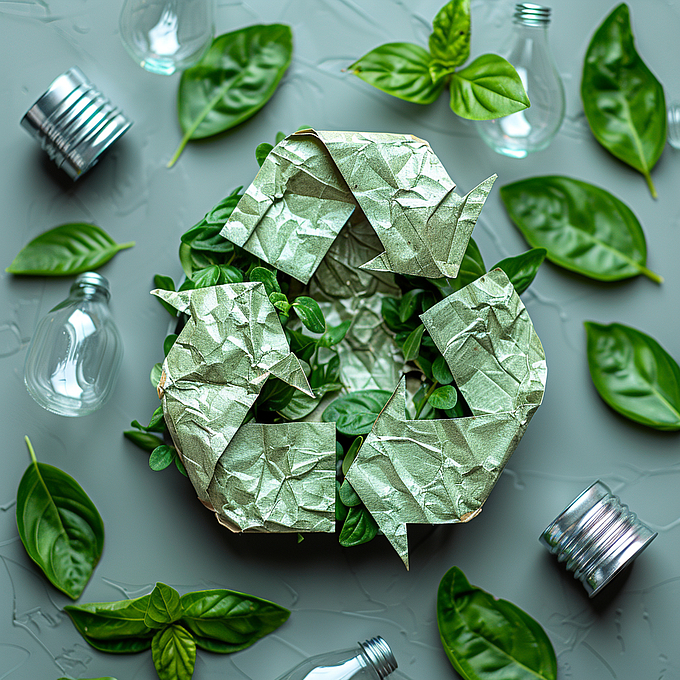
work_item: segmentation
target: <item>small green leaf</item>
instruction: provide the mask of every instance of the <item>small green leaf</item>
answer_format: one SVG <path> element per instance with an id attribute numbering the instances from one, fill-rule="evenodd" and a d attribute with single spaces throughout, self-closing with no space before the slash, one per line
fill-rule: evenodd
<path id="1" fill-rule="evenodd" d="M 434 408 L 441 409 L 451 409 L 455 407 L 457 402 L 457 390 L 452 385 L 445 385 L 434 390 L 428 399 L 429 404 Z"/>
<path id="2" fill-rule="evenodd" d="M 348 512 L 348 508 L 342 502 L 339 495 L 341 486 L 339 481 L 336 478 L 336 487 L 335 510 L 335 518 L 336 522 L 344 522 L 347 516 Z"/>
<path id="3" fill-rule="evenodd" d="M 180 619 L 183 611 L 179 593 L 173 588 L 158 581 L 150 595 L 145 613 L 144 624 L 150 628 L 157 629 L 165 628 L 169 624 L 173 623 Z"/>
<path id="4" fill-rule="evenodd" d="M 262 143 L 257 146 L 255 153 L 256 159 L 259 166 L 262 167 L 264 161 L 268 155 L 272 150 L 274 148 L 272 144 L 266 143 Z"/>
<path id="5" fill-rule="evenodd" d="M 281 289 L 277 279 L 276 272 L 262 267 L 255 267 L 250 273 L 249 277 L 251 282 L 263 282 L 267 296 L 270 296 L 274 293 L 281 293 Z"/>
<path id="6" fill-rule="evenodd" d="M 243 274 L 240 270 L 233 266 L 224 264 L 218 264 L 219 274 L 218 284 L 220 285 L 232 283 L 239 283 L 243 281 Z"/>
<path id="7" fill-rule="evenodd" d="M 152 386 L 156 389 L 160 381 L 162 374 L 162 364 L 159 362 L 153 365 L 150 375 L 150 379 Z"/>
<path id="8" fill-rule="evenodd" d="M 403 349 L 404 359 L 407 361 L 412 361 L 418 356 L 423 335 L 425 329 L 424 325 L 421 324 L 409 334 L 404 343 Z"/>
<path id="9" fill-rule="evenodd" d="M 160 631 L 154 636 L 151 647 L 153 660 L 159 680 L 191 680 L 196 660 L 196 642 L 191 634 L 181 626 L 173 624 Z"/>
<path id="10" fill-rule="evenodd" d="M 188 477 L 185 467 L 182 461 L 176 451 L 175 452 L 174 462 L 177 469 L 184 477 Z"/>
<path id="11" fill-rule="evenodd" d="M 196 289 L 197 288 L 204 288 L 218 285 L 221 271 L 218 265 L 213 265 L 192 273 L 191 279 Z"/>
<path id="12" fill-rule="evenodd" d="M 470 51 L 470 0 L 452 0 L 441 8 L 433 21 L 433 31 L 429 38 L 429 47 L 433 60 L 440 63 L 442 67 L 451 69 L 462 64 L 468 59 Z"/>
<path id="13" fill-rule="evenodd" d="M 123 431 L 123 436 L 145 451 L 151 452 L 163 444 L 162 439 L 146 432 L 141 432 L 134 430 Z"/>
<path id="14" fill-rule="evenodd" d="M 351 547 L 368 542 L 374 538 L 378 532 L 378 527 L 375 521 L 366 508 L 362 506 L 350 507 L 340 533 L 339 540 L 340 545 L 344 547 Z"/>
<path id="15" fill-rule="evenodd" d="M 421 46 L 409 43 L 389 43 L 373 49 L 349 67 L 350 71 L 369 84 L 391 95 L 410 102 L 420 104 L 428 104 L 433 102 L 439 97 L 445 82 L 433 82 L 430 72 L 431 57 L 428 51 Z"/>
<path id="16" fill-rule="evenodd" d="M 355 459 L 363 443 L 364 437 L 358 435 L 353 441 L 351 445 L 343 459 L 342 470 L 342 474 L 346 475 Z"/>
<path id="17" fill-rule="evenodd" d="M 401 323 L 405 323 L 416 311 L 423 296 L 424 292 L 422 289 L 412 289 L 405 293 L 402 297 L 399 304 L 399 319 Z"/>
<path id="18" fill-rule="evenodd" d="M 458 115 L 469 120 L 490 120 L 511 114 L 528 108 L 530 103 L 520 78 L 512 65 L 501 57 L 493 54 L 487 54 L 479 57 L 463 69 L 457 71 L 452 75 L 450 83 L 451 98 L 450 103 L 451 109 Z"/>
<path id="19" fill-rule="evenodd" d="M 156 274 L 154 277 L 154 284 L 155 288 L 163 290 L 175 291 L 175 287 L 174 282 L 171 277 Z M 168 303 L 163 300 L 156 298 L 161 305 L 175 318 L 177 315 L 177 310 Z"/>
<path id="20" fill-rule="evenodd" d="M 309 330 L 315 333 L 323 333 L 325 330 L 325 319 L 322 311 L 317 302 L 312 298 L 304 296 L 300 296 L 291 304 L 301 321 Z"/>
<path id="21" fill-rule="evenodd" d="M 339 491 L 340 499 L 345 506 L 349 508 L 359 506 L 362 501 L 347 479 L 345 479 L 342 483 Z"/>
<path id="22" fill-rule="evenodd" d="M 164 355 L 166 358 L 170 350 L 174 344 L 178 336 L 177 334 L 170 334 L 165 338 L 163 346 L 164 351 Z"/>
<path id="23" fill-rule="evenodd" d="M 163 408 L 161 404 L 160 406 L 156 408 L 150 420 L 149 425 L 145 429 L 146 431 L 161 432 L 165 432 L 167 429 L 164 418 Z"/>
<path id="24" fill-rule="evenodd" d="M 375 421 L 390 397 L 392 392 L 385 390 L 364 390 L 351 392 L 336 399 L 323 411 L 322 418 L 324 422 L 335 422 L 337 430 L 343 434 L 356 435 L 368 434 L 371 430 Z"/>
<path id="25" fill-rule="evenodd" d="M 276 133 L 275 140 L 275 145 L 277 145 L 286 138 L 286 134 L 284 132 L 280 131 Z M 304 129 L 309 129 L 309 126 L 303 126 L 298 128 L 298 131 Z"/>
<path id="26" fill-rule="evenodd" d="M 336 326 L 329 326 L 323 336 L 319 339 L 318 344 L 321 347 L 331 347 L 340 343 L 344 338 L 351 325 L 352 321 L 351 320 L 347 320 Z"/>
<path id="27" fill-rule="evenodd" d="M 174 462 L 175 454 L 175 448 L 164 444 L 161 444 L 152 451 L 149 460 L 149 467 L 154 471 L 160 471 L 165 469 Z"/>
<path id="28" fill-rule="evenodd" d="M 453 377 L 444 357 L 439 355 L 432 365 L 432 378 L 442 385 L 447 385 L 451 383 L 453 379 Z"/>
<path id="29" fill-rule="evenodd" d="M 490 269 L 502 269 L 507 275 L 514 287 L 518 295 L 524 293 L 533 281 L 541 265 L 545 259 L 547 252 L 546 248 L 533 248 L 514 257 L 506 258 L 500 261 Z"/>
<path id="30" fill-rule="evenodd" d="M 32 240 L 20 251 L 6 271 L 16 275 L 67 276 L 97 269 L 106 263 L 119 251 L 133 246 L 134 242 L 118 244 L 103 230 L 96 225 L 84 223 L 69 223 L 50 229 Z"/>

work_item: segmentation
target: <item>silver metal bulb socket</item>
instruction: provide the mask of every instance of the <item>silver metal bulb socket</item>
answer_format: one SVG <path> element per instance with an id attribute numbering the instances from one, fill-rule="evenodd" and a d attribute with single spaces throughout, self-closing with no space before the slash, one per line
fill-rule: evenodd
<path id="1" fill-rule="evenodd" d="M 397 662 L 391 649 L 385 640 L 382 637 L 378 636 L 359 644 L 364 653 L 377 672 L 381 680 L 385 678 L 397 669 Z"/>
<path id="2" fill-rule="evenodd" d="M 516 23 L 527 26 L 547 26 L 550 22 L 551 8 L 532 3 L 517 3 L 515 7 L 513 18 Z"/>

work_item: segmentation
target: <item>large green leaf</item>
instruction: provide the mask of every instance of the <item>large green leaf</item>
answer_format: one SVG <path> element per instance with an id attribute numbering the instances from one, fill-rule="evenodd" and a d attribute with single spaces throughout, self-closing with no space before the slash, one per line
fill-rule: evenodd
<path id="1" fill-rule="evenodd" d="M 663 279 L 646 268 L 647 252 L 645 238 L 638 220 L 625 204 L 608 192 L 591 184 L 560 176 L 545 176 L 531 178 L 503 186 L 500 192 L 501 198 L 510 216 L 531 246 L 547 249 L 547 258 L 556 264 L 589 277 L 605 281 L 619 280 L 643 274 L 658 283 Z"/>
<path id="2" fill-rule="evenodd" d="M 581 94 L 585 113 L 591 129 L 598 142 L 616 157 L 641 172 L 646 179 L 652 195 L 657 197 L 650 173 L 661 154 L 666 143 L 667 125 L 666 107 L 663 87 L 642 60 L 636 49 L 627 5 L 622 3 L 613 10 L 594 34 L 585 56 L 581 86 Z"/>
<path id="3" fill-rule="evenodd" d="M 343 434 L 352 435 L 368 434 L 371 430 L 375 421 L 391 396 L 391 392 L 386 390 L 359 390 L 342 396 L 336 399 L 323 411 L 322 418 L 324 422 L 335 422 L 337 430 Z"/>
<path id="4" fill-rule="evenodd" d="M 680 430 L 680 368 L 675 360 L 651 337 L 633 328 L 616 323 L 607 326 L 586 321 L 588 363 L 593 382 L 603 400 L 614 409 L 629 419 L 659 430 Z"/>
<path id="5" fill-rule="evenodd" d="M 184 136 L 169 165 L 173 165 L 189 140 L 208 137 L 229 129 L 253 116 L 270 99 L 291 61 L 293 45 L 291 28 L 287 25 L 274 24 L 270 25 L 254 25 L 216 37 L 209 50 L 199 63 L 182 73 L 178 96 L 178 116 Z"/>
<path id="6" fill-rule="evenodd" d="M 460 569 L 454 566 L 446 573 L 439 586 L 437 598 L 437 619 L 442 645 L 455 670 L 466 680 L 557 680 L 556 656 L 552 644 L 542 628 L 534 619 L 510 602 L 496 598 L 469 583 Z"/>
<path id="7" fill-rule="evenodd" d="M 512 65 L 500 56 L 492 54 L 486 54 L 479 57 L 464 68 L 457 71 L 452 75 L 450 83 L 450 107 L 458 115 L 469 120 L 489 120 L 505 116 L 528 108 L 530 103 L 520 78 Z"/>
<path id="8" fill-rule="evenodd" d="M 342 527 L 339 538 L 339 543 L 344 547 L 351 547 L 368 542 L 374 538 L 378 532 L 378 527 L 375 521 L 366 508 L 362 506 L 350 507 Z"/>
<path id="9" fill-rule="evenodd" d="M 196 643 L 192 635 L 179 625 L 171 625 L 155 634 L 152 643 L 152 656 L 159 680 L 191 680 L 196 660 Z"/>
<path id="10" fill-rule="evenodd" d="M 84 223 L 69 223 L 48 230 L 31 241 L 20 251 L 6 271 L 16 275 L 66 276 L 96 269 L 108 261 L 119 251 L 133 246 L 134 242 L 117 244 L 106 232 L 96 225 Z"/>
<path id="11" fill-rule="evenodd" d="M 350 66 L 349 70 L 371 85 L 391 95 L 410 102 L 420 104 L 428 104 L 433 102 L 439 97 L 444 85 L 444 81 L 433 82 L 430 72 L 432 60 L 428 51 L 419 45 L 408 43 L 388 43 L 373 49 Z"/>
<path id="12" fill-rule="evenodd" d="M 403 349 L 403 353 L 405 361 L 410 361 L 415 360 L 419 353 L 424 331 L 425 331 L 424 325 L 421 324 L 410 333 L 404 342 Z"/>
<path id="13" fill-rule="evenodd" d="M 452 0 L 441 8 L 433 21 L 433 31 L 429 38 L 429 47 L 433 60 L 443 67 L 442 70 L 451 69 L 463 63 L 468 59 L 470 51 L 470 0 Z"/>
<path id="14" fill-rule="evenodd" d="M 149 598 L 145 614 L 144 623 L 150 628 L 160 629 L 178 620 L 182 614 L 182 607 L 179 593 L 173 588 L 163 583 L 157 582 Z"/>
<path id="15" fill-rule="evenodd" d="M 537 273 L 547 254 L 546 248 L 533 248 L 518 255 L 506 258 L 500 261 L 490 269 L 500 268 L 505 272 L 519 296 L 526 291 L 533 281 Z"/>
<path id="16" fill-rule="evenodd" d="M 104 539 L 104 525 L 96 508 L 85 492 L 74 479 L 57 468 L 37 462 L 31 443 L 26 437 L 32 462 L 21 479 L 17 493 L 16 518 L 19 536 L 29 556 L 40 568 L 51 583 L 74 600 L 80 596 L 102 554 Z"/>
<path id="17" fill-rule="evenodd" d="M 184 610 L 181 622 L 196 638 L 197 645 L 202 648 L 223 653 L 231 653 L 245 648 L 276 629 L 288 619 L 290 611 L 272 602 L 253 596 L 229 590 L 216 589 L 189 593 L 182 596 L 181 603 Z"/>
<path id="18" fill-rule="evenodd" d="M 324 333 L 325 329 L 325 319 L 322 311 L 319 305 L 313 298 L 305 296 L 299 296 L 293 301 L 292 306 L 302 323 L 311 331 L 315 333 Z"/>

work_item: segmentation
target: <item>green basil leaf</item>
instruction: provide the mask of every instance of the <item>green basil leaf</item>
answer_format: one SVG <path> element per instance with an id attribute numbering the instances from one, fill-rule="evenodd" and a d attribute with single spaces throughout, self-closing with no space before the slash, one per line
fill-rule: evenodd
<path id="1" fill-rule="evenodd" d="M 364 390 L 351 392 L 336 399 L 323 411 L 322 418 L 324 422 L 335 422 L 338 432 L 349 435 L 359 435 L 368 434 L 371 430 L 375 421 L 391 396 L 391 392 L 386 390 Z"/>
<path id="2" fill-rule="evenodd" d="M 145 432 L 141 432 L 134 430 L 123 431 L 123 436 L 145 451 L 151 452 L 163 444 L 163 440 L 154 435 Z"/>
<path id="3" fill-rule="evenodd" d="M 234 191 L 215 205 L 206 215 L 204 219 L 207 224 L 211 226 L 217 226 L 222 228 L 241 198 L 243 186 L 239 186 L 233 190 Z M 226 243 L 232 243 L 223 238 L 221 239 Z M 198 247 L 196 243 L 192 243 L 192 247 Z"/>
<path id="4" fill-rule="evenodd" d="M 146 625 L 144 621 L 150 595 L 146 595 L 139 598 L 121 601 L 67 606 L 64 609 L 71 619 L 78 632 L 94 647 L 103 651 L 122 653 L 134 653 L 148 649 L 151 645 L 151 638 L 155 631 Z"/>
<path id="5" fill-rule="evenodd" d="M 146 431 L 161 432 L 165 432 L 167 429 L 164 418 L 163 409 L 162 405 L 158 406 L 153 413 L 148 426 L 144 428 Z"/>
<path id="6" fill-rule="evenodd" d="M 331 347 L 340 343 L 344 338 L 351 325 L 351 320 L 347 320 L 336 326 L 329 326 L 323 336 L 319 339 L 318 344 L 321 347 Z"/>
<path id="7" fill-rule="evenodd" d="M 423 47 L 410 43 L 388 43 L 372 50 L 350 66 L 349 70 L 367 83 L 388 94 L 413 103 L 422 104 L 432 103 L 439 97 L 445 81 L 433 82 L 430 72 L 431 56 Z"/>
<path id="8" fill-rule="evenodd" d="M 174 447 L 171 447 L 164 444 L 161 444 L 152 451 L 149 460 L 149 467 L 154 471 L 162 471 L 172 464 L 176 455 Z"/>
<path id="9" fill-rule="evenodd" d="M 453 381 L 453 377 L 449 368 L 443 356 L 439 355 L 432 365 L 432 378 L 442 385 L 448 385 Z"/>
<path id="10" fill-rule="evenodd" d="M 445 385 L 434 390 L 428 399 L 428 403 L 434 408 L 441 409 L 451 409 L 455 407 L 458 399 L 456 388 L 450 385 Z"/>
<path id="11" fill-rule="evenodd" d="M 273 293 L 281 293 L 281 289 L 278 282 L 276 272 L 262 267 L 256 267 L 250 272 L 249 279 L 252 282 L 263 282 L 267 296 L 269 296 Z"/>
<path id="12" fill-rule="evenodd" d="M 261 167 L 264 161 L 269 154 L 274 148 L 272 144 L 266 143 L 262 143 L 257 146 L 255 154 L 258 165 Z"/>
<path id="13" fill-rule="evenodd" d="M 183 72 L 180 83 L 178 98 L 178 110 L 179 120 L 184 136 L 168 166 L 173 165 L 190 139 L 205 138 L 230 129 L 251 117 L 264 106 L 271 97 L 291 62 L 293 45 L 291 28 L 285 25 L 273 24 L 269 25 L 254 25 L 216 37 L 209 50 L 199 63 Z"/>
<path id="14" fill-rule="evenodd" d="M 557 680 L 556 656 L 552 644 L 542 628 L 536 621 L 512 603 L 497 598 L 469 583 L 460 569 L 454 566 L 444 576 L 439 586 L 437 598 L 437 620 L 442 644 L 445 652 L 455 670 L 466 680 Z"/>
<path id="15" fill-rule="evenodd" d="M 204 641 L 208 640 L 220 643 L 221 649 L 209 649 L 223 653 L 230 653 L 244 649 L 276 629 L 288 619 L 290 611 L 272 602 L 249 595 L 229 590 L 217 589 L 189 593 L 182 596 L 181 601 L 184 611 L 181 622 L 196 638 L 198 646 L 209 650 Z"/>
<path id="16" fill-rule="evenodd" d="M 437 61 L 445 68 L 453 68 L 462 64 L 469 58 L 471 25 L 470 20 L 470 0 L 452 0 L 441 8 L 433 21 L 433 31 L 429 38 L 429 47 L 433 60 Z"/>
<path id="17" fill-rule="evenodd" d="M 85 492 L 74 479 L 57 468 L 37 462 L 30 440 L 25 437 L 32 461 L 21 479 L 17 492 L 16 518 L 19 535 L 28 555 L 38 566 L 53 585 L 74 600 L 80 596 L 102 554 L 104 538 L 104 525 L 96 508 Z"/>
<path id="18" fill-rule="evenodd" d="M 424 292 L 422 289 L 413 289 L 406 292 L 402 297 L 399 304 L 399 319 L 401 323 L 405 323 L 416 311 L 423 296 Z"/>
<path id="19" fill-rule="evenodd" d="M 374 538 L 378 532 L 378 527 L 375 521 L 366 508 L 362 506 L 350 507 L 342 527 L 339 538 L 339 543 L 344 547 L 351 547 L 368 542 Z"/>
<path id="20" fill-rule="evenodd" d="M 154 277 L 154 287 L 163 290 L 175 291 L 175 287 L 173 279 L 170 277 L 156 274 Z M 156 298 L 161 305 L 175 318 L 177 315 L 177 310 L 168 303 L 163 300 Z"/>
<path id="21" fill-rule="evenodd" d="M 195 288 L 204 288 L 218 285 L 221 273 L 221 271 L 218 265 L 213 265 L 206 268 L 193 272 L 191 279 Z"/>
<path id="22" fill-rule="evenodd" d="M 339 494 L 341 502 L 347 507 L 350 508 L 361 505 L 362 501 L 347 479 L 345 479 L 340 486 Z"/>
<path id="23" fill-rule="evenodd" d="M 180 625 L 171 625 L 155 634 L 151 644 L 153 662 L 160 680 L 191 680 L 196 660 L 196 643 L 191 634 Z"/>
<path id="24" fill-rule="evenodd" d="M 144 622 L 147 627 L 157 629 L 162 628 L 180 619 L 183 612 L 179 593 L 173 588 L 159 581 L 155 586 L 149 597 L 145 614 Z"/>
<path id="25" fill-rule="evenodd" d="M 167 355 L 174 344 L 178 336 L 177 334 L 169 334 L 165 339 L 163 345 L 164 352 L 164 356 L 167 357 Z"/>
<path id="26" fill-rule="evenodd" d="M 103 230 L 96 225 L 84 223 L 69 223 L 50 229 L 32 240 L 20 251 L 6 271 L 18 275 L 66 276 L 96 269 L 106 263 L 119 251 L 134 246 L 134 242 L 118 244 Z"/>
<path id="27" fill-rule="evenodd" d="M 546 248 L 533 248 L 516 256 L 506 258 L 500 261 L 490 269 L 502 269 L 507 275 L 519 296 L 526 291 L 533 281 L 537 273 L 547 254 Z"/>
<path id="28" fill-rule="evenodd" d="M 625 204 L 608 192 L 591 184 L 560 176 L 542 176 L 519 181 L 502 187 L 500 196 L 510 217 L 531 246 L 546 248 L 547 259 L 565 268 L 598 280 L 615 281 L 643 274 L 659 284 L 662 278 L 646 268 L 647 250 L 644 234 L 637 218 Z"/>
<path id="29" fill-rule="evenodd" d="M 162 364 L 158 361 L 152 368 L 150 375 L 150 381 L 155 390 L 156 389 L 160 381 L 162 374 Z"/>
<path id="30" fill-rule="evenodd" d="M 292 306 L 301 321 L 310 331 L 317 333 L 324 333 L 325 329 L 325 319 L 322 311 L 317 302 L 312 298 L 304 296 L 298 296 L 292 304 Z"/>
<path id="31" fill-rule="evenodd" d="M 512 65 L 500 56 L 492 54 L 486 54 L 479 57 L 464 68 L 453 73 L 450 82 L 450 108 L 458 115 L 469 120 L 490 120 L 511 114 L 528 108 L 530 103 L 520 78 Z"/>
<path id="32" fill-rule="evenodd" d="M 404 343 L 403 348 L 404 360 L 409 361 L 413 360 L 418 356 L 423 335 L 425 329 L 423 324 L 421 324 L 409 334 Z"/>
<path id="33" fill-rule="evenodd" d="M 343 459 L 342 467 L 342 471 L 343 475 L 346 475 L 355 459 L 363 443 L 364 438 L 360 436 L 354 439 L 351 445 Z"/>
<path id="34" fill-rule="evenodd" d="M 344 522 L 347 516 L 348 512 L 348 508 L 342 502 L 339 495 L 341 484 L 336 478 L 336 486 L 335 509 L 335 518 L 336 522 Z"/>
<path id="35" fill-rule="evenodd" d="M 581 86 L 581 95 L 586 116 L 592 132 L 599 143 L 615 156 L 643 174 L 653 197 L 657 196 L 650 174 L 665 147 L 667 132 L 667 114 L 663 87 L 642 60 L 636 49 L 627 5 L 622 3 L 611 12 L 594 34 L 585 56 Z"/>
<path id="36" fill-rule="evenodd" d="M 602 399 L 615 410 L 631 420 L 659 430 L 680 430 L 680 368 L 675 360 L 651 337 L 633 328 L 616 323 L 607 326 L 586 321 L 588 363 L 593 382 Z"/>

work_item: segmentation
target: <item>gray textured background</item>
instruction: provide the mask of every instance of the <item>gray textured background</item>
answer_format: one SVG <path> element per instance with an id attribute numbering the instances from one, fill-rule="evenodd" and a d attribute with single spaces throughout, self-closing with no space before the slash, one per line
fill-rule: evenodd
<path id="1" fill-rule="evenodd" d="M 33 568 L 18 539 L 14 514 L 15 491 L 29 460 L 22 437 L 30 435 L 39 458 L 74 475 L 96 503 L 106 523 L 106 550 L 81 602 L 111 600 L 145 593 L 157 579 L 185 590 L 223 586 L 271 599 L 293 610 L 287 625 L 249 649 L 227 658 L 199 651 L 195 679 L 271 680 L 305 656 L 380 634 L 391 643 L 407 678 L 447 678 L 455 676 L 440 646 L 435 617 L 435 594 L 440 577 L 456 563 L 472 582 L 524 608 L 545 627 L 558 652 L 560 679 L 670 680 L 680 678 L 680 494 L 679 437 L 635 426 L 605 407 L 588 376 L 582 321 L 623 322 L 650 334 L 679 359 L 680 154 L 668 146 L 653 173 L 660 198 L 652 201 L 642 177 L 600 149 L 588 130 L 578 95 L 582 59 L 592 32 L 614 5 L 610 0 L 555 1 L 551 43 L 567 92 L 567 118 L 551 148 L 519 162 L 496 155 L 478 139 L 471 123 L 455 118 L 444 97 L 426 109 L 383 95 L 341 69 L 381 42 L 404 40 L 426 44 L 430 22 L 442 0 L 221 0 L 216 17 L 219 33 L 257 22 L 285 22 L 294 28 L 295 60 L 272 100 L 255 118 L 220 138 L 190 145 L 172 171 L 164 167 L 181 138 L 174 109 L 178 78 L 148 75 L 128 57 L 118 37 L 119 0 L 1 0 L 0 156 L 3 268 L 26 242 L 48 228 L 69 221 L 93 221 L 119 241 L 138 242 L 101 269 L 112 283 L 113 307 L 126 348 L 118 387 L 106 409 L 81 419 L 61 418 L 41 410 L 23 389 L 22 372 L 26 346 L 38 319 L 67 294 L 71 280 L 23 279 L 0 273 L 0 392 L 3 471 L 0 486 L 0 680 L 111 676 L 123 680 L 155 678 L 150 654 L 114 657 L 90 650 L 59 609 L 68 602 Z M 145 420 L 158 403 L 146 376 L 160 356 L 169 317 L 148 293 L 155 272 L 179 278 L 178 237 L 234 186 L 249 183 L 256 172 L 255 145 L 304 124 L 323 129 L 411 132 L 428 140 L 463 193 L 495 171 L 500 185 L 531 175 L 561 173 L 603 186 L 625 201 L 640 218 L 648 240 L 650 268 L 667 278 L 660 288 L 643 277 L 613 285 L 598 284 L 546 264 L 524 299 L 548 356 L 549 378 L 545 401 L 479 517 L 466 525 L 413 530 L 410 574 L 384 539 L 343 551 L 333 536 L 310 537 L 298 546 L 292 536 L 235 536 L 222 529 L 196 500 L 190 484 L 173 470 L 151 473 L 146 455 L 121 437 L 133 418 Z M 631 571 L 593 602 L 536 541 L 540 532 L 575 495 L 599 476 L 660 535 Z M 58 173 L 18 124 L 22 115 L 57 75 L 75 64 L 136 123 L 97 168 L 75 185 Z M 669 99 L 680 98 L 677 37 L 680 33 L 679 0 L 630 0 L 639 51 L 665 87 Z M 488 264 L 526 248 L 504 212 L 495 188 L 474 234 Z M 509 26 L 511 1 L 473 1 L 473 56 L 496 49 Z"/>

